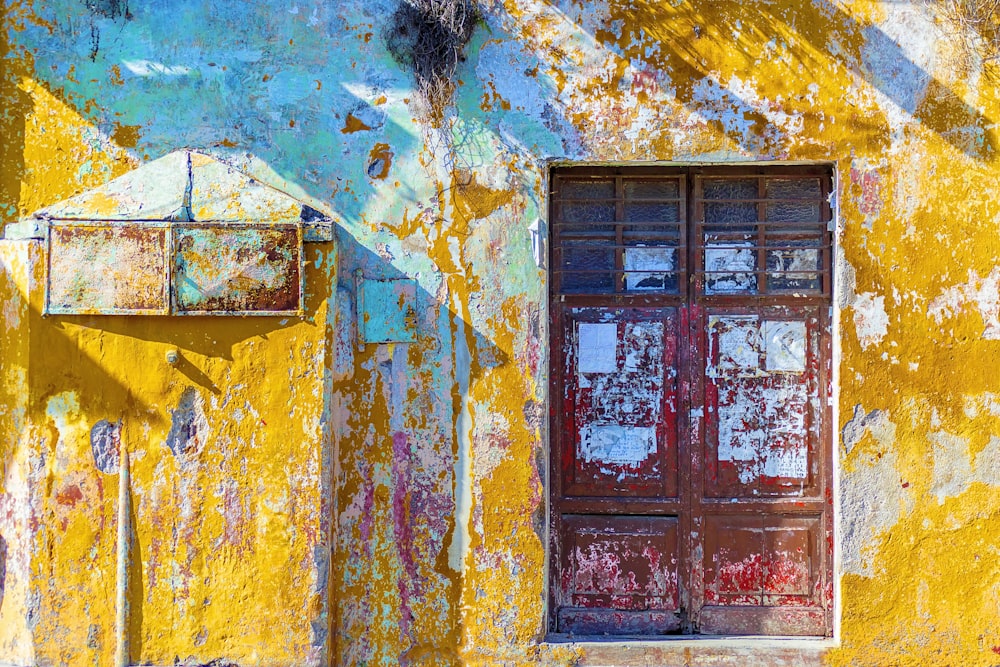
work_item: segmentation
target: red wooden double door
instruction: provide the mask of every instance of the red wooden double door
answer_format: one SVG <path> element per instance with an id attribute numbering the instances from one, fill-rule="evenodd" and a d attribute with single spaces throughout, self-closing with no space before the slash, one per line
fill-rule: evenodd
<path id="1" fill-rule="evenodd" d="M 551 416 L 552 454 L 550 630 L 556 633 L 640 635 L 687 634 L 829 635 L 832 623 L 832 562 L 830 293 L 831 289 L 830 172 L 825 167 L 786 167 L 762 169 L 560 169 L 552 173 Z"/>

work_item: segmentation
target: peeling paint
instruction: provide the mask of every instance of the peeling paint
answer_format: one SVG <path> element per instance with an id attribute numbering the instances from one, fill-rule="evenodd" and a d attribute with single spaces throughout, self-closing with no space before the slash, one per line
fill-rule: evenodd
<path id="1" fill-rule="evenodd" d="M 108 486 L 116 440 L 132 454 L 137 556 L 132 574 L 132 661 L 147 664 L 634 664 L 994 665 L 1000 643 L 996 549 L 1000 528 L 996 340 L 1000 334 L 1000 269 L 996 264 L 998 94 L 987 64 L 963 55 L 961 35 L 933 3 L 486 0 L 456 72 L 451 102 L 433 113 L 420 102 L 412 72 L 392 60 L 382 29 L 397 8 L 393 2 L 144 3 L 14 0 L 6 4 L 0 36 L 0 213 L 9 236 L 0 245 L 3 343 L 0 355 L 0 535 L 5 553 L 0 620 L 0 660 L 14 664 L 109 665 L 112 653 L 115 498 Z M 779 648 L 750 640 L 692 644 L 546 643 L 549 467 L 548 271 L 533 256 L 531 223 L 548 215 L 550 164 L 608 165 L 751 162 L 772 165 L 832 164 L 836 236 L 834 302 L 838 423 L 829 426 L 840 481 L 836 549 L 840 555 L 837 645 Z M 231 318 L 42 314 L 47 258 L 31 215 L 68 216 L 85 203 L 111 223 L 135 215 L 162 223 L 176 213 L 220 221 L 254 218 L 303 226 L 322 211 L 337 212 L 336 240 L 301 245 L 301 310 L 277 317 Z M 802 365 L 797 328 L 765 315 L 708 342 L 719 374 L 744 372 L 764 389 L 724 389 L 718 459 L 797 484 L 812 463 L 797 445 L 751 463 L 745 445 L 773 426 L 798 438 L 813 426 L 782 417 L 783 404 L 812 400 L 793 385 Z M 791 595 L 806 581 L 797 554 L 816 528 L 721 526 L 769 549 L 724 545 L 719 595 L 746 602 Z M 600 535 L 578 549 L 580 599 L 600 589 L 628 607 L 630 590 L 673 601 L 676 566 L 667 544 L 650 544 L 633 528 L 628 547 Z M 412 284 L 411 340 L 359 346 L 356 269 L 368 279 Z M 727 243 L 707 255 L 718 297 L 749 290 L 771 269 L 805 281 L 818 256 L 793 246 L 762 268 L 751 247 Z M 634 245 L 619 266 L 630 290 L 648 297 L 690 257 Z M 651 441 L 638 418 L 631 433 L 586 442 L 590 458 L 630 483 Z M 644 375 L 642 346 L 625 349 L 616 330 L 615 360 L 599 342 L 578 375 L 580 387 Z M 204 170 L 185 211 L 185 189 L 156 158 L 187 150 Z M 638 414 L 647 398 L 629 390 L 591 415 Z M 112 297 L 56 271 L 56 284 L 94 306 Z M 112 258 L 102 263 L 67 255 L 65 264 L 141 281 Z M 684 423 L 700 430 L 711 420 L 703 406 L 675 405 Z M 674 612 L 649 611 L 635 627 L 673 628 Z M 281 277 L 250 261 L 253 284 L 274 285 Z M 119 187 L 113 180 L 142 165 L 150 178 Z M 600 629 L 601 619 L 580 614 L 579 628 Z"/>
<path id="2" fill-rule="evenodd" d="M 884 296 L 871 293 L 863 293 L 856 296 L 852 304 L 854 315 L 854 322 L 858 337 L 864 349 L 878 344 L 884 339 L 888 332 L 888 317 L 884 307 L 885 300 Z"/>

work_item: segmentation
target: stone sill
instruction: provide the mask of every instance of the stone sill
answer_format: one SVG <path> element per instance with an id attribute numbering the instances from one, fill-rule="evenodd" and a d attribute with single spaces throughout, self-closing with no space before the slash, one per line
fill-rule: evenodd
<path id="1" fill-rule="evenodd" d="M 567 635 L 549 635 L 542 644 L 543 652 L 570 650 L 579 655 L 578 666 L 634 667 L 775 667 L 819 667 L 824 664 L 823 658 L 828 651 L 839 646 L 839 641 L 829 638 L 818 638 L 758 636 L 732 637 L 704 636 L 666 637 L 653 640 L 646 638 L 632 640 L 626 637 L 594 637 L 574 638 Z"/>

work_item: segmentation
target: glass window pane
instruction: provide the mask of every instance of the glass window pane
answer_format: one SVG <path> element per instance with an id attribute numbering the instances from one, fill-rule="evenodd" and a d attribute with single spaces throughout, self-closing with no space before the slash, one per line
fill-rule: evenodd
<path id="1" fill-rule="evenodd" d="M 797 222 L 814 223 L 820 222 L 820 202 L 792 201 L 784 201 L 780 202 L 768 202 L 767 207 L 767 222 L 793 223 Z"/>
<path id="2" fill-rule="evenodd" d="M 668 222 L 675 223 L 679 221 L 679 207 L 677 203 L 645 203 L 625 202 L 625 221 L 630 222 Z"/>
<path id="3" fill-rule="evenodd" d="M 615 207 L 613 203 L 600 203 L 578 202 L 571 203 L 567 202 L 562 204 L 562 220 L 566 222 L 614 222 L 615 216 Z"/>
<path id="4" fill-rule="evenodd" d="M 610 180 L 588 179 L 589 180 L 569 181 L 560 181 L 560 197 L 564 199 L 615 199 L 615 184 L 614 180 Z"/>
<path id="5" fill-rule="evenodd" d="M 624 185 L 624 190 L 626 199 L 675 199 L 679 197 L 679 188 L 678 181 L 674 180 L 655 180 L 647 181 L 625 180 Z"/>
<path id="6" fill-rule="evenodd" d="M 768 198 L 781 199 L 820 199 L 822 195 L 819 179 L 788 179 L 770 178 L 766 180 L 765 187 Z"/>
<path id="7" fill-rule="evenodd" d="M 757 221 L 757 204 L 750 202 L 735 202 L 719 203 L 705 202 L 704 207 L 705 216 L 704 220 L 706 225 L 738 225 L 745 227 L 747 223 L 753 223 Z"/>
<path id="8" fill-rule="evenodd" d="M 614 285 L 613 275 L 614 261 L 614 248 L 579 242 L 567 242 L 562 249 L 562 291 L 570 293 L 597 293 L 613 291 Z"/>
<path id="9" fill-rule="evenodd" d="M 758 195 L 758 186 L 757 179 L 707 179 L 703 181 L 703 195 L 705 199 L 756 199 Z"/>

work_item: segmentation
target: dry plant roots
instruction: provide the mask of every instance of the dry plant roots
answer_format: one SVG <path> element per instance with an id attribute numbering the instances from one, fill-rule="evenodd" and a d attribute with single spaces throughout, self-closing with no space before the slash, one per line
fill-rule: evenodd
<path id="1" fill-rule="evenodd" d="M 385 35 L 388 50 L 395 60 L 411 70 L 415 76 L 418 89 L 432 106 L 438 106 L 447 101 L 453 89 L 453 78 L 464 48 L 471 36 L 478 17 L 474 0 L 400 0 L 398 8 L 392 17 Z"/>

